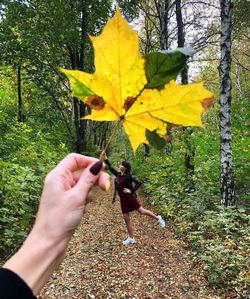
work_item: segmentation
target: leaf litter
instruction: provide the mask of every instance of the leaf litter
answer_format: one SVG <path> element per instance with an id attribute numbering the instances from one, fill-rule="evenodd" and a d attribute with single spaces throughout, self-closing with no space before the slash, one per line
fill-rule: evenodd
<path id="1" fill-rule="evenodd" d="M 214 298 L 207 295 L 205 278 L 203 274 L 201 265 L 194 264 L 192 260 L 192 254 L 185 248 L 185 244 L 176 238 L 170 225 L 163 229 L 159 227 L 157 223 L 150 218 L 139 214 L 135 212 L 131 213 L 131 218 L 135 231 L 136 244 L 125 246 L 121 242 L 128 237 L 120 209 L 119 200 L 112 204 L 112 189 L 108 194 L 96 189 L 95 200 L 89 205 L 88 210 L 73 237 L 68 248 L 64 261 L 53 275 L 41 292 L 39 299 L 65 298 L 128 299 L 205 299 Z M 140 199 L 144 207 L 148 206 L 145 198 L 141 194 Z"/>

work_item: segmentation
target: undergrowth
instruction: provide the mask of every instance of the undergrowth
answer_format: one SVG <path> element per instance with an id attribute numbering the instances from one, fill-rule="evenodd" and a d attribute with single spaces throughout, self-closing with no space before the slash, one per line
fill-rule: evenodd
<path id="1" fill-rule="evenodd" d="M 195 162 L 195 171 L 192 177 L 187 177 L 185 172 L 184 163 L 185 146 L 182 137 L 175 138 L 170 149 L 159 152 L 152 150 L 149 157 L 144 156 L 143 148 L 137 152 L 136 159 L 133 160 L 133 170 L 143 182 L 143 187 L 152 205 L 172 223 L 177 235 L 184 240 L 193 253 L 194 261 L 202 262 L 203 268 L 206 274 L 209 288 L 215 290 L 220 295 L 234 293 L 235 298 L 247 298 L 247 287 L 250 282 L 249 268 L 250 218 L 247 209 L 247 196 L 246 183 L 243 178 L 238 176 L 245 169 L 235 170 L 235 181 L 241 181 L 241 191 L 235 195 L 240 200 L 240 204 L 230 208 L 226 208 L 220 205 L 219 182 L 219 176 L 218 143 L 216 139 L 205 141 L 204 139 L 211 138 L 208 131 L 206 135 L 201 130 L 196 130 L 191 134 L 190 141 L 195 143 L 196 149 Z M 244 154 L 238 158 L 241 162 L 245 159 Z M 175 137 L 180 133 L 176 132 Z"/>

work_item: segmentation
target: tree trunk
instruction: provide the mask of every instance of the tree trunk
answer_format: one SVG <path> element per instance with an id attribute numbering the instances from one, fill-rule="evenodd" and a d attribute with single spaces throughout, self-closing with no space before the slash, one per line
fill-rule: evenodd
<path id="1" fill-rule="evenodd" d="M 144 53 L 147 54 L 151 52 L 153 47 L 152 48 L 151 39 L 151 30 L 150 26 L 151 27 L 150 23 L 151 23 L 147 16 L 145 18 L 145 25 L 144 25 L 145 27 L 146 37 Z"/>
<path id="2" fill-rule="evenodd" d="M 185 162 L 185 166 L 187 181 L 189 189 L 194 189 L 194 183 L 192 179 L 192 177 L 194 174 L 195 147 L 194 146 L 191 142 L 191 135 L 193 131 L 191 128 L 183 128 L 185 144 L 186 145 L 185 158 L 184 156 Z M 184 26 L 182 17 L 182 13 L 181 0 L 176 0 L 175 5 L 176 3 L 176 16 L 178 31 L 178 47 L 185 47 L 185 39 Z M 181 76 L 181 80 L 182 84 L 188 84 L 188 67 L 187 65 L 183 71 L 182 70 Z"/>
<path id="3" fill-rule="evenodd" d="M 21 83 L 21 66 L 18 66 L 17 76 L 18 90 L 18 122 L 23 122 L 24 120 L 24 116 L 22 111 L 23 107 L 22 102 Z"/>
<path id="4" fill-rule="evenodd" d="M 144 159 L 150 156 L 150 149 L 148 145 L 149 144 L 143 143 L 144 147 Z"/>
<path id="5" fill-rule="evenodd" d="M 107 136 L 109 128 L 110 123 L 108 122 L 104 123 L 103 124 L 100 128 L 101 128 L 100 136 L 100 140 L 99 144 L 100 148 L 104 149 L 106 145 L 107 141 Z"/>
<path id="6" fill-rule="evenodd" d="M 79 153 L 83 154 L 86 150 L 86 138 L 87 120 L 83 120 L 82 117 L 84 117 L 86 114 L 86 104 L 81 101 L 79 101 L 80 103 L 80 107 L 79 126 L 79 146 L 80 144 Z"/>
<path id="7" fill-rule="evenodd" d="M 156 4 L 157 12 L 159 17 L 160 23 L 160 48 L 163 50 L 165 50 L 169 48 L 168 41 L 169 43 L 168 37 L 169 39 L 168 26 L 169 18 L 168 14 L 169 10 L 170 0 L 159 0 Z"/>
<path id="8" fill-rule="evenodd" d="M 176 13 L 177 29 L 178 29 L 177 33 L 178 43 L 178 47 L 185 47 L 185 39 L 184 26 L 182 17 L 182 13 L 181 0 L 177 0 L 175 1 L 176 9 Z M 181 76 L 181 80 L 182 84 L 188 84 L 188 69 L 187 65 L 183 71 L 182 70 Z"/>
<path id="9" fill-rule="evenodd" d="M 86 115 L 86 104 L 74 97 L 73 99 L 74 119 L 75 128 L 76 136 L 76 149 L 75 149 L 77 153 L 84 153 L 86 149 L 86 133 L 87 121 L 80 119 Z M 67 46 L 69 52 L 71 63 L 72 69 L 77 69 L 83 71 L 84 69 L 84 57 L 86 48 L 87 28 L 86 24 L 87 22 L 87 16 L 85 12 L 84 3 L 83 3 L 81 15 L 82 20 L 81 25 L 81 41 L 80 50 L 77 50 L 68 45 Z"/>
<path id="10" fill-rule="evenodd" d="M 221 14 L 221 57 L 219 69 L 221 82 L 220 105 L 220 156 L 221 170 L 220 183 L 221 199 L 221 203 L 226 206 L 231 206 L 235 204 L 234 183 L 233 177 L 232 154 L 231 118 L 230 114 L 231 106 L 231 86 L 232 86 L 230 74 L 231 68 L 231 42 L 232 20 L 232 5 L 231 0 L 220 0 Z"/>
<path id="11" fill-rule="evenodd" d="M 75 149 L 76 153 L 80 153 L 81 152 L 81 148 L 79 132 L 79 102 L 78 98 L 74 97 L 73 98 L 73 117 L 75 128 L 76 136 L 76 140 Z"/>

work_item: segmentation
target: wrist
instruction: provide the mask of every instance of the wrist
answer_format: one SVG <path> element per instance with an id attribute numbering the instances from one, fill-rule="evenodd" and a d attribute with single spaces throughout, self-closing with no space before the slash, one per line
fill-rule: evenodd
<path id="1" fill-rule="evenodd" d="M 36 248 L 38 253 L 39 254 L 43 256 L 45 254 L 50 256 L 50 259 L 54 259 L 61 255 L 66 249 L 71 237 L 65 237 L 64 235 L 64 238 L 51 234 L 44 232 L 38 228 L 35 225 L 25 241 L 23 245 L 24 246 L 28 248 Z"/>
<path id="2" fill-rule="evenodd" d="M 53 252 L 53 255 L 57 256 L 64 252 L 71 238 L 71 234 L 67 235 L 63 235 L 58 233 L 57 231 L 55 232 L 50 228 L 49 232 L 48 230 L 38 224 L 36 222 L 32 230 L 28 236 L 24 243 L 24 245 L 31 246 L 36 246 L 39 244 L 43 252 L 45 250 Z"/>

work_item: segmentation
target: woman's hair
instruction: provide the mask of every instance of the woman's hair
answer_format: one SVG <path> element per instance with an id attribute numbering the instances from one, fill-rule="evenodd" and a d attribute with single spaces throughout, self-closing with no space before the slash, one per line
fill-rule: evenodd
<path id="1" fill-rule="evenodd" d="M 125 174 L 130 174 L 131 172 L 131 167 L 130 163 L 126 161 L 122 161 L 121 164 L 122 165 L 125 167 Z"/>

